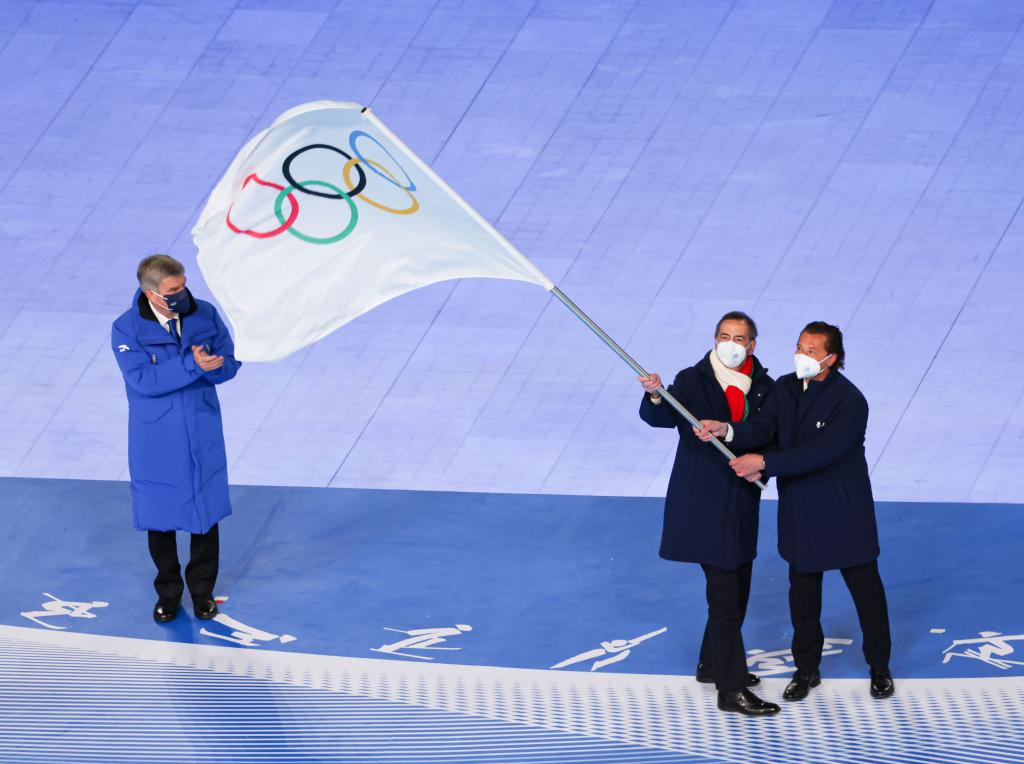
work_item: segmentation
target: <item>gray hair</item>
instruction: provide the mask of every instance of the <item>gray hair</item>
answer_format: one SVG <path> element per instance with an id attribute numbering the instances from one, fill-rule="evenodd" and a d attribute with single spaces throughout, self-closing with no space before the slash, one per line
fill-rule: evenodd
<path id="1" fill-rule="evenodd" d="M 183 264 L 168 255 L 162 254 L 156 254 L 144 258 L 138 265 L 137 276 L 140 287 L 144 290 L 157 291 L 160 284 L 165 278 L 183 275 L 185 270 Z"/>

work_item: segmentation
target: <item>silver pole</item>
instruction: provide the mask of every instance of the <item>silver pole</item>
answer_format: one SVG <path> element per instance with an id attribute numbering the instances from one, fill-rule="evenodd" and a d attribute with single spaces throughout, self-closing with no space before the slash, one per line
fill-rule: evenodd
<path id="1" fill-rule="evenodd" d="M 550 291 L 628 365 L 640 376 L 649 376 L 647 372 L 620 346 L 556 286 L 552 286 Z M 699 420 L 661 386 L 656 392 L 688 422 L 694 427 L 699 429 L 701 425 Z M 726 445 L 715 437 L 710 442 L 725 456 L 731 460 L 737 457 Z M 767 487 L 762 481 L 758 480 L 754 483 L 763 490 Z"/>

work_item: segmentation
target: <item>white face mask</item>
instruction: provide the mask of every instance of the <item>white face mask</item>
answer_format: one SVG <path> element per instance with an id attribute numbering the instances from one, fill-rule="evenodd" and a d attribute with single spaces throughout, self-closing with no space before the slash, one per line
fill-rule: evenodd
<path id="1" fill-rule="evenodd" d="M 739 367 L 746 359 L 748 353 L 748 349 L 733 341 L 718 342 L 715 349 L 718 359 L 728 368 L 733 369 Z"/>
<path id="2" fill-rule="evenodd" d="M 820 362 L 815 359 L 800 353 L 794 355 L 794 364 L 797 378 L 801 380 L 812 378 L 820 374 L 824 370 L 822 364 L 830 358 L 833 354 L 828 355 Z"/>

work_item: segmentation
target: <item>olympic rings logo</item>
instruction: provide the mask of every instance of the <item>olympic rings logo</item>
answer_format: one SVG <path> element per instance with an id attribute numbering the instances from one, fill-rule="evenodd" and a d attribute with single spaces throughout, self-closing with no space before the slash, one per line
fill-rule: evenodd
<path id="1" fill-rule="evenodd" d="M 329 144 L 317 143 L 306 145 L 294 151 L 286 157 L 282 165 L 282 173 L 288 185 L 282 185 L 261 179 L 254 173 L 247 176 L 241 185 L 242 190 L 252 182 L 277 191 L 273 211 L 279 225 L 273 229 L 262 231 L 238 227 L 231 219 L 232 205 L 228 210 L 225 221 L 228 228 L 235 233 L 259 239 L 268 239 L 287 233 L 302 241 L 312 244 L 327 245 L 343 240 L 356 228 L 359 217 L 356 199 L 384 212 L 396 215 L 411 215 L 419 211 L 420 205 L 413 193 L 417 188 L 410 176 L 388 149 L 370 134 L 362 130 L 356 130 L 350 134 L 348 143 L 349 153 Z M 347 208 L 347 222 L 338 233 L 327 236 L 314 236 L 303 232 L 296 227 L 300 209 L 297 193 L 309 196 L 344 202 Z M 338 154 L 345 162 L 339 178 L 332 179 L 345 187 L 324 180 L 299 180 L 294 177 L 292 167 L 296 159 L 308 151 L 325 150 Z M 383 181 L 403 191 L 408 197 L 408 204 L 403 207 L 393 207 L 369 196 L 365 191 L 371 178 L 375 184 Z M 399 178 L 383 164 L 365 156 L 358 144 L 361 139 L 371 142 L 391 160 L 404 177 Z"/>

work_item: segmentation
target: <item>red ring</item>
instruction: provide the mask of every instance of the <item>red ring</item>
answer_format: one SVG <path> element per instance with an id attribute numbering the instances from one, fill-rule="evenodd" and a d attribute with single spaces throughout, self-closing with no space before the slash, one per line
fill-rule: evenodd
<path id="1" fill-rule="evenodd" d="M 296 220 L 299 213 L 299 206 L 293 194 L 289 193 L 287 197 L 290 204 L 290 215 L 281 226 L 268 232 L 260 232 L 247 229 L 243 230 L 234 225 L 230 219 L 230 215 L 233 204 L 229 209 L 226 216 L 226 224 L 233 232 L 248 235 L 262 239 L 274 237 L 288 230 Z M 283 191 L 285 187 L 274 183 L 262 180 L 254 173 L 246 177 L 242 185 L 243 190 L 251 180 L 255 180 L 258 184 L 278 190 Z"/>

